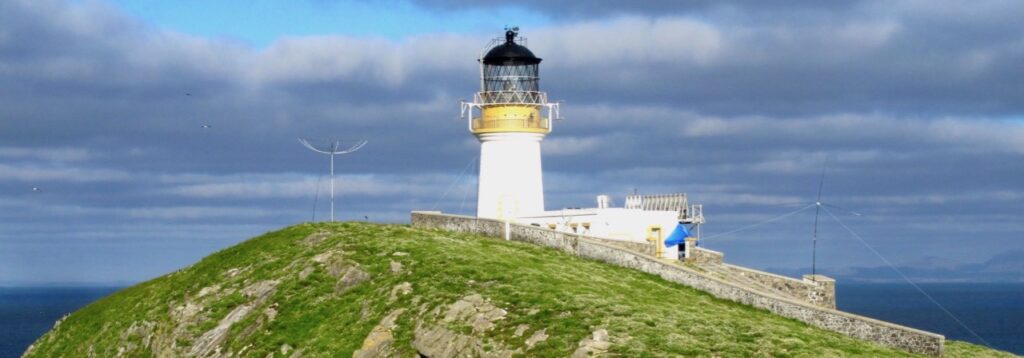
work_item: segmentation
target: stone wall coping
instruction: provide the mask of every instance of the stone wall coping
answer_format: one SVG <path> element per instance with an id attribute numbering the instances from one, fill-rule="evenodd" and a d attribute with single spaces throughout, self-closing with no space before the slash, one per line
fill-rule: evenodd
<path id="1" fill-rule="evenodd" d="M 695 249 L 699 251 L 703 251 L 709 253 L 713 255 L 723 256 L 724 258 L 724 253 L 723 253 L 719 251 L 712 250 L 700 247 L 695 247 Z"/>
<path id="2" fill-rule="evenodd" d="M 474 220 L 496 222 L 500 223 L 504 223 L 507 221 L 502 220 L 486 218 L 481 218 L 472 216 L 462 215 L 456 214 L 444 213 L 440 211 L 412 211 L 412 215 L 418 214 L 440 216 L 469 219 Z"/>
<path id="3" fill-rule="evenodd" d="M 803 275 L 803 280 L 811 280 L 823 282 L 833 282 L 837 281 L 833 278 L 819 274 L 807 274 Z"/>
<path id="4" fill-rule="evenodd" d="M 792 299 L 755 290 L 717 278 L 687 267 L 680 262 L 674 262 L 619 247 L 605 243 L 599 240 L 612 240 L 578 234 L 568 233 L 543 227 L 537 227 L 530 225 L 524 225 L 508 221 L 426 211 L 413 211 L 412 214 L 457 218 L 505 224 L 533 229 L 537 229 L 549 232 L 572 236 L 585 241 L 589 244 L 601 246 L 608 249 L 625 253 L 647 261 L 656 263 L 691 274 L 719 285 L 742 291 L 747 294 L 753 295 L 787 304 L 798 306 L 802 308 L 827 314 L 832 314 L 863 322 L 912 333 L 944 341 L 944 336 L 942 335 L 892 323 L 835 309 L 821 307 Z M 676 282 L 681 285 L 691 287 L 703 291 L 701 289 Z M 780 277 L 796 281 L 797 280 L 779 275 Z M 757 271 L 752 269 L 740 268 L 751 271 Z M 722 299 L 730 300 L 730 299 L 718 297 Z M 802 284 L 806 283 L 798 281 Z M 730 265 L 739 268 L 738 266 Z M 755 307 L 759 306 L 749 305 Z"/>
<path id="5" fill-rule="evenodd" d="M 747 272 L 754 274 L 766 276 L 791 281 L 794 283 L 802 285 L 811 285 L 807 282 L 805 282 L 801 279 L 798 279 L 769 272 L 757 270 L 740 266 L 730 264 L 722 262 L 720 265 L 728 267 L 731 269 Z"/>

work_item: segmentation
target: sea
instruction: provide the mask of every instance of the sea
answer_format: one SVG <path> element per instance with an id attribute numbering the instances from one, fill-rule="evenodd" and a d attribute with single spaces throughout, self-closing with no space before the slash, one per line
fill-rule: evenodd
<path id="1" fill-rule="evenodd" d="M 53 327 L 54 323 L 63 316 L 120 289 L 119 287 L 0 287 L 0 358 L 19 357 L 26 350 L 28 346 L 44 333 Z"/>
<path id="2" fill-rule="evenodd" d="M 1014 353 L 1018 355 L 1024 355 L 1024 283 L 929 283 L 917 284 L 920 290 L 907 283 L 844 283 L 840 279 L 836 287 L 837 309 L 945 335 L 947 339 L 965 341 Z"/>
<path id="3" fill-rule="evenodd" d="M 839 282 L 837 289 L 837 307 L 842 310 L 942 334 L 951 339 L 966 341 L 1024 355 L 1024 283 L 930 283 L 918 285 L 928 296 L 907 284 L 849 283 Z M 7 288 L 0 287 L 0 358 L 19 357 L 30 344 L 53 326 L 59 318 L 119 289 L 118 287 L 29 287 Z"/>

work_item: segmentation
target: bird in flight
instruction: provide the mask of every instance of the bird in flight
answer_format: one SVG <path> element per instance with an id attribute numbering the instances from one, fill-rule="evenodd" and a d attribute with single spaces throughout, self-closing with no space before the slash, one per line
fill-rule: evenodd
<path id="1" fill-rule="evenodd" d="M 203 124 L 202 127 L 204 129 L 208 129 L 212 128 L 212 126 L 208 124 Z"/>
<path id="2" fill-rule="evenodd" d="M 34 192 L 41 192 L 41 189 L 38 187 L 33 187 L 32 190 Z"/>

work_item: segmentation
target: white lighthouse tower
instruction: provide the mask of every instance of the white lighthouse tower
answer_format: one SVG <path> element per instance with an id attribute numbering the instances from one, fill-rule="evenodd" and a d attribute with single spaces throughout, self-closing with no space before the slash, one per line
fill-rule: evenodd
<path id="1" fill-rule="evenodd" d="M 589 236 L 603 240 L 620 241 L 660 258 L 673 259 L 692 256 L 694 251 L 679 250 L 686 243 L 696 244 L 694 240 L 686 241 L 692 229 L 699 234 L 701 225 L 704 221 L 702 205 L 690 204 L 685 193 L 626 196 L 623 207 L 615 207 L 609 195 L 599 195 L 596 208 L 567 208 L 545 211 L 541 153 L 541 141 L 552 131 L 552 121 L 559 118 L 559 103 L 549 103 L 546 93 L 539 90 L 539 65 L 541 61 L 526 46 L 525 40 L 517 35 L 518 28 L 506 29 L 505 37 L 492 40 L 480 53 L 481 90 L 474 95 L 472 102 L 461 102 L 462 118 L 468 118 L 468 129 L 481 143 L 477 217 L 504 221 L 506 239 L 512 238 L 512 224 Z"/>
<path id="2" fill-rule="evenodd" d="M 544 212 L 544 201 L 540 143 L 552 128 L 552 119 L 558 117 L 558 103 L 548 103 L 547 94 L 539 90 L 539 66 L 540 60 L 526 47 L 522 45 L 523 39 L 517 37 L 518 28 L 507 29 L 504 39 L 494 39 L 481 53 L 481 90 L 474 95 L 474 102 L 462 102 L 462 113 L 469 118 L 469 129 L 481 142 L 477 212 L 477 217 L 511 220 L 525 215 L 538 214 Z M 542 116 L 541 108 L 547 109 Z"/>

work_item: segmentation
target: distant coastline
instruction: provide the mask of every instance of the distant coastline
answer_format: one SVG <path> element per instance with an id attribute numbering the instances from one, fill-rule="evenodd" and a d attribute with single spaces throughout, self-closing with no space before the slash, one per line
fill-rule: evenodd
<path id="1" fill-rule="evenodd" d="M 1024 284 L 1024 251 L 1008 251 L 979 263 L 974 263 L 951 265 L 938 259 L 920 265 L 896 267 L 904 274 L 909 277 L 916 283 L 1012 283 Z M 828 269 L 819 269 L 819 272 L 841 281 L 854 282 L 885 283 L 905 283 L 904 279 L 895 271 L 891 268 L 886 266 L 863 266 Z M 812 270 L 809 266 L 801 268 L 767 268 L 766 271 L 797 277 Z"/>

